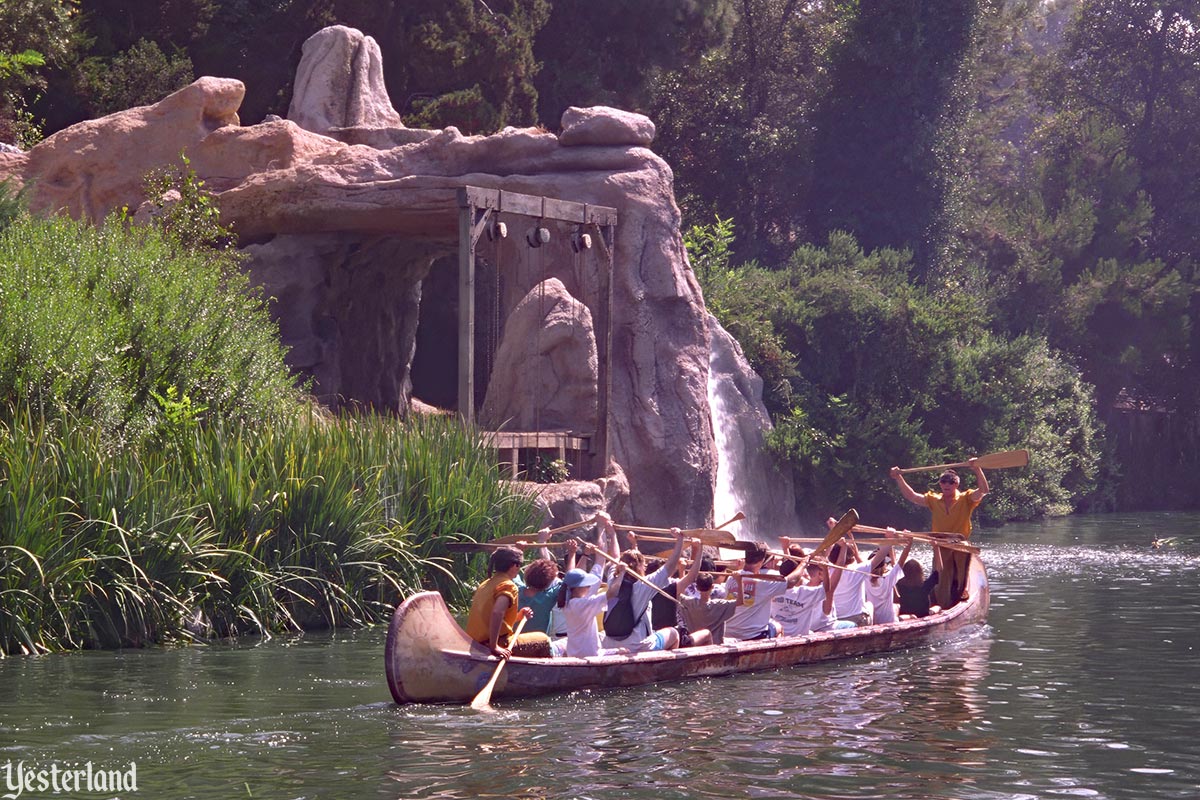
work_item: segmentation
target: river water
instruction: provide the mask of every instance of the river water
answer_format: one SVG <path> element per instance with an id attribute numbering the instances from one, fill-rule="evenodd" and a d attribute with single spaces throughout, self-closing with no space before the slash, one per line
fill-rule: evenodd
<path id="1" fill-rule="evenodd" d="M 873 659 L 666 685 L 503 702 L 488 716 L 461 707 L 393 706 L 383 674 L 381 629 L 252 644 L 71 654 L 0 660 L 0 796 L 54 797 L 53 789 L 19 788 L 18 767 L 48 776 L 56 768 L 135 773 L 137 792 L 73 792 L 58 797 L 193 798 L 908 798 L 1200 798 L 1200 687 L 1197 670 L 1200 645 L 1200 514 L 1080 516 L 978 533 L 993 586 L 989 626 L 945 645 Z M 1174 541 L 1156 550 L 1150 542 L 1164 536 Z"/>

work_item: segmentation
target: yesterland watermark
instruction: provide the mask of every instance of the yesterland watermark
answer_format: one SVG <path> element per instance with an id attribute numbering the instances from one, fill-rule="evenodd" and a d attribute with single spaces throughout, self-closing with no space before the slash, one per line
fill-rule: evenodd
<path id="1" fill-rule="evenodd" d="M 68 767 L 55 763 L 45 766 L 37 764 L 27 765 L 23 760 L 15 763 L 9 761 L 0 766 L 4 781 L 0 785 L 5 791 L 0 800 L 17 800 L 23 796 L 32 797 L 41 794 L 60 794 L 66 792 L 77 794 L 104 794 L 111 797 L 115 793 L 138 792 L 136 762 L 131 761 L 125 769 L 106 769 L 94 766 L 92 761 Z"/>

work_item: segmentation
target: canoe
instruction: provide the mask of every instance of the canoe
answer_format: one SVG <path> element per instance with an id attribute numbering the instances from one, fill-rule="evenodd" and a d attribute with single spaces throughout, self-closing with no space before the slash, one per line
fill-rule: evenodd
<path id="1" fill-rule="evenodd" d="M 539 659 L 512 657 L 494 689 L 492 699 L 524 697 L 579 690 L 623 687 L 764 670 L 873 655 L 935 644 L 958 636 L 984 623 L 989 605 L 989 591 L 985 568 L 977 557 L 972 559 L 968 577 L 969 599 L 951 609 L 926 618 L 809 635 L 617 656 Z M 423 592 L 410 597 L 395 610 L 388 633 L 385 655 L 387 682 L 396 703 L 469 703 L 492 676 L 498 660 L 470 639 L 456 622 L 439 592 Z"/>

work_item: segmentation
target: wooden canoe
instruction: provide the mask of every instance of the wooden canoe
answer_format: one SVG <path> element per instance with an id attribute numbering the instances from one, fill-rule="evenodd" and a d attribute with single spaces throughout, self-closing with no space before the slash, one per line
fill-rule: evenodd
<path id="1" fill-rule="evenodd" d="M 986 571 L 978 558 L 972 558 L 968 584 L 970 599 L 944 612 L 922 619 L 792 637 L 617 656 L 542 659 L 512 658 L 494 690 L 493 698 L 515 698 L 586 689 L 621 687 L 773 669 L 797 665 L 860 657 L 933 644 L 956 636 L 984 622 L 990 602 Z M 389 629 L 385 654 L 387 682 L 396 703 L 469 703 L 494 673 L 497 659 L 469 639 L 437 592 L 423 592 L 409 598 L 396 609 Z"/>

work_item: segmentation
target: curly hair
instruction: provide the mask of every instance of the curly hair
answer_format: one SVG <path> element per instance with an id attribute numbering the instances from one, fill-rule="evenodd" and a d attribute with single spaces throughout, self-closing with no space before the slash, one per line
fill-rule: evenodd
<path id="1" fill-rule="evenodd" d="M 524 575 L 526 586 L 536 591 L 547 589 L 558 575 L 558 565 L 554 560 L 546 559 L 539 559 L 532 562 L 525 568 Z"/>

